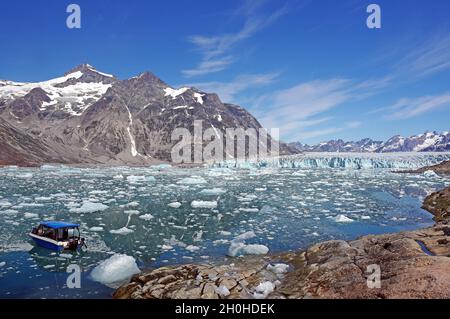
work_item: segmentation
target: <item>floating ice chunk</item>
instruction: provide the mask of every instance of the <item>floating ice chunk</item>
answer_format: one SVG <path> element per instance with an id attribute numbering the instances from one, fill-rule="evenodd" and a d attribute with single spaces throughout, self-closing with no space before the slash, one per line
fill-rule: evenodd
<path id="1" fill-rule="evenodd" d="M 144 220 L 148 221 L 154 218 L 155 217 L 151 214 L 146 214 L 139 216 L 139 218 Z"/>
<path id="2" fill-rule="evenodd" d="M 222 285 L 220 286 L 215 288 L 216 293 L 220 296 L 225 297 L 229 296 L 230 295 L 230 291 L 229 290 L 226 286 Z"/>
<path id="3" fill-rule="evenodd" d="M 19 178 L 28 179 L 33 178 L 33 174 L 31 173 L 25 173 L 21 174 L 17 174 L 16 177 Z"/>
<path id="4" fill-rule="evenodd" d="M 207 182 L 204 178 L 195 176 L 191 176 L 193 177 L 184 178 L 177 182 L 177 184 L 190 185 L 206 184 Z"/>
<path id="5" fill-rule="evenodd" d="M 104 228 L 99 226 L 95 227 L 91 227 L 89 230 L 93 232 L 100 232 L 104 231 Z"/>
<path id="6" fill-rule="evenodd" d="M 127 235 L 134 232 L 135 231 L 126 227 L 122 227 L 122 228 L 115 230 L 111 230 L 110 232 L 111 234 L 122 235 Z"/>
<path id="7" fill-rule="evenodd" d="M 124 178 L 123 175 L 120 174 L 118 175 L 113 176 L 113 179 L 123 179 Z"/>
<path id="8" fill-rule="evenodd" d="M 248 255 L 264 255 L 268 253 L 269 252 L 269 248 L 267 246 L 256 244 L 247 245 L 241 242 L 232 242 L 230 246 L 228 251 L 228 255 L 231 257 L 243 256 Z"/>
<path id="9" fill-rule="evenodd" d="M 205 189 L 200 192 L 200 194 L 205 195 L 217 196 L 226 193 L 226 190 L 225 190 L 221 188 L 214 188 L 210 189 Z"/>
<path id="10" fill-rule="evenodd" d="M 369 216 L 364 215 L 362 216 L 361 217 L 362 220 L 368 220 L 372 218 Z"/>
<path id="11" fill-rule="evenodd" d="M 52 199 L 52 197 L 36 197 L 35 200 L 38 201 L 51 201 Z"/>
<path id="12" fill-rule="evenodd" d="M 6 262 L 0 262 L 0 268 L 4 267 L 6 264 Z"/>
<path id="13" fill-rule="evenodd" d="M 84 201 L 81 207 L 77 208 L 72 208 L 71 207 L 70 212 L 81 213 L 92 213 L 106 210 L 107 208 L 108 210 L 108 206 L 100 203 L 96 203 L 89 201 Z"/>
<path id="14" fill-rule="evenodd" d="M 191 203 L 191 207 L 196 208 L 216 208 L 218 205 L 217 201 L 196 201 L 196 200 Z"/>
<path id="15" fill-rule="evenodd" d="M 1 214 L 11 215 L 14 215 L 18 213 L 18 211 L 16 210 L 10 209 L 6 209 L 8 210 L 0 211 Z"/>
<path id="16" fill-rule="evenodd" d="M 192 245 L 190 245 L 184 248 L 187 250 L 193 252 L 200 250 L 200 247 Z"/>
<path id="17" fill-rule="evenodd" d="M 303 177 L 306 176 L 305 173 L 300 171 L 295 171 L 297 172 L 292 173 L 292 176 L 299 176 Z"/>
<path id="18" fill-rule="evenodd" d="M 232 240 L 235 241 L 244 241 L 249 239 L 257 237 L 256 236 L 256 235 L 253 231 L 249 231 L 244 233 L 243 233 L 237 236 Z"/>
<path id="19" fill-rule="evenodd" d="M 8 201 L 4 200 L 0 200 L 0 207 L 9 207 L 13 205 Z"/>
<path id="20" fill-rule="evenodd" d="M 173 208 L 177 208 L 181 207 L 182 204 L 178 202 L 175 202 L 168 204 L 168 206 Z"/>
<path id="21" fill-rule="evenodd" d="M 254 298 L 257 299 L 263 299 L 268 297 L 268 295 L 274 291 L 275 287 L 273 283 L 269 281 L 265 281 L 267 282 L 260 283 L 255 289 L 255 293 L 253 295 Z"/>
<path id="22" fill-rule="evenodd" d="M 128 280 L 134 275 L 140 273 L 140 269 L 138 267 L 134 258 L 126 255 L 119 254 L 115 254 L 108 259 L 103 261 L 97 266 L 93 269 L 91 273 L 91 277 L 94 281 L 99 282 L 106 285 L 117 283 Z"/>
<path id="23" fill-rule="evenodd" d="M 132 175 L 127 177 L 127 181 L 132 184 L 141 182 L 145 182 L 146 181 L 146 177 L 144 176 L 136 176 Z"/>
<path id="24" fill-rule="evenodd" d="M 26 213 L 25 212 L 24 217 L 28 219 L 37 218 L 39 217 L 39 215 L 35 213 Z"/>
<path id="25" fill-rule="evenodd" d="M 130 207 L 138 207 L 140 204 L 138 202 L 134 201 L 129 203 L 125 206 Z"/>
<path id="26" fill-rule="evenodd" d="M 354 221 L 354 220 L 347 217 L 347 216 L 340 214 L 342 215 L 339 215 L 333 218 L 335 222 L 340 223 L 350 223 Z"/>
<path id="27" fill-rule="evenodd" d="M 278 263 L 273 265 L 269 264 L 266 269 L 278 275 L 281 275 L 287 273 L 289 268 L 289 265 L 280 263 Z"/>
<path id="28" fill-rule="evenodd" d="M 427 177 L 439 177 L 439 175 L 432 170 L 428 170 L 424 172 L 423 175 Z"/>
<path id="29" fill-rule="evenodd" d="M 74 256 L 70 254 L 68 254 L 60 253 L 62 254 L 58 255 L 63 258 L 70 259 Z"/>
<path id="30" fill-rule="evenodd" d="M 95 190 L 90 192 L 89 193 L 89 194 L 94 195 L 104 195 L 109 193 L 109 191 Z"/>

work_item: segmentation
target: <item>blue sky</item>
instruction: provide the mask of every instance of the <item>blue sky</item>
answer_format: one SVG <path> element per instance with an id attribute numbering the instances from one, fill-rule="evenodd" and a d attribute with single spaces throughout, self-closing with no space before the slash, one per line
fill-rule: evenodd
<path id="1" fill-rule="evenodd" d="M 167 0 L 163 1 L 133 0 L 64 1 L 60 0 L 16 1 L 2 1 L 0 13 L 0 78 L 18 81 L 37 81 L 56 77 L 80 63 L 90 63 L 100 70 L 126 79 L 148 69 L 173 86 L 194 85 L 206 91 L 219 93 L 223 101 L 241 105 L 249 110 L 268 128 L 280 128 L 282 140 L 313 143 L 334 138 L 354 140 L 366 137 L 385 140 L 395 134 L 410 135 L 430 130 L 450 130 L 450 2 L 446 0 L 339 0 L 265 0 L 255 1 Z M 82 29 L 72 31 L 66 27 L 66 7 L 71 3 L 79 4 L 82 11 Z M 368 30 L 366 7 L 371 3 L 380 4 L 382 12 L 382 29 Z"/>

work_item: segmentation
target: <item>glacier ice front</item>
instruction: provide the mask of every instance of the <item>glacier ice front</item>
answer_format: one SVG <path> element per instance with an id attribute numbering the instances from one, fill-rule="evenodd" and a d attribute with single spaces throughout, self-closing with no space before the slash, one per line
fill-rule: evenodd
<path id="1" fill-rule="evenodd" d="M 384 153 L 380 154 L 368 153 L 307 153 L 298 155 L 269 158 L 251 162 L 247 161 L 227 161 L 220 163 L 214 164 L 215 167 L 242 168 L 260 168 L 264 167 L 281 168 L 297 168 L 301 169 L 320 168 L 335 168 L 358 169 L 378 169 L 382 168 L 397 169 L 413 169 L 437 164 L 450 159 L 450 153 Z"/>

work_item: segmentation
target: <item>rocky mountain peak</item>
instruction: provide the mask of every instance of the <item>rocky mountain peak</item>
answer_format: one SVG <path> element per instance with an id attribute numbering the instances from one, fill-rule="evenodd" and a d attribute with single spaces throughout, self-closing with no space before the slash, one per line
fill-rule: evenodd
<path id="1" fill-rule="evenodd" d="M 113 83 L 117 81 L 116 77 L 110 74 L 104 73 L 99 71 L 89 64 L 81 64 L 70 70 L 63 75 L 66 77 L 73 75 L 77 75 L 73 78 L 70 78 L 65 82 L 57 85 L 57 87 L 63 87 L 77 83 L 98 83 L 109 84 Z"/>

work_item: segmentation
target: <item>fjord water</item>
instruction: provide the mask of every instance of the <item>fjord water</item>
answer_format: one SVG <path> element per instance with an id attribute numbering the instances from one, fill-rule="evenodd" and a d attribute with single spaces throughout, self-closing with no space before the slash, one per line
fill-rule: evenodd
<path id="1" fill-rule="evenodd" d="M 353 239 L 361 235 L 394 232 L 432 225 L 432 216 L 419 207 L 425 195 L 449 185 L 450 179 L 430 174 L 393 174 L 389 168 L 285 168 L 281 167 L 213 168 L 182 169 L 163 166 L 144 168 L 117 167 L 113 168 L 78 168 L 59 166 L 45 166 L 41 168 L 30 169 L 10 167 L 0 169 L 0 298 L 109 298 L 113 289 L 92 280 L 90 274 L 93 268 L 116 253 L 125 254 L 135 258 L 140 269 L 190 262 L 220 262 L 225 260 L 231 240 L 243 232 L 253 231 L 257 236 L 247 241 L 267 246 L 272 253 L 303 248 L 325 240 L 336 239 Z M 81 224 L 82 236 L 86 238 L 88 248 L 85 252 L 68 253 L 56 253 L 35 247 L 26 234 L 42 220 L 63 220 Z M 83 269 L 81 289 L 67 289 L 66 284 L 68 264 L 79 264 Z"/>

